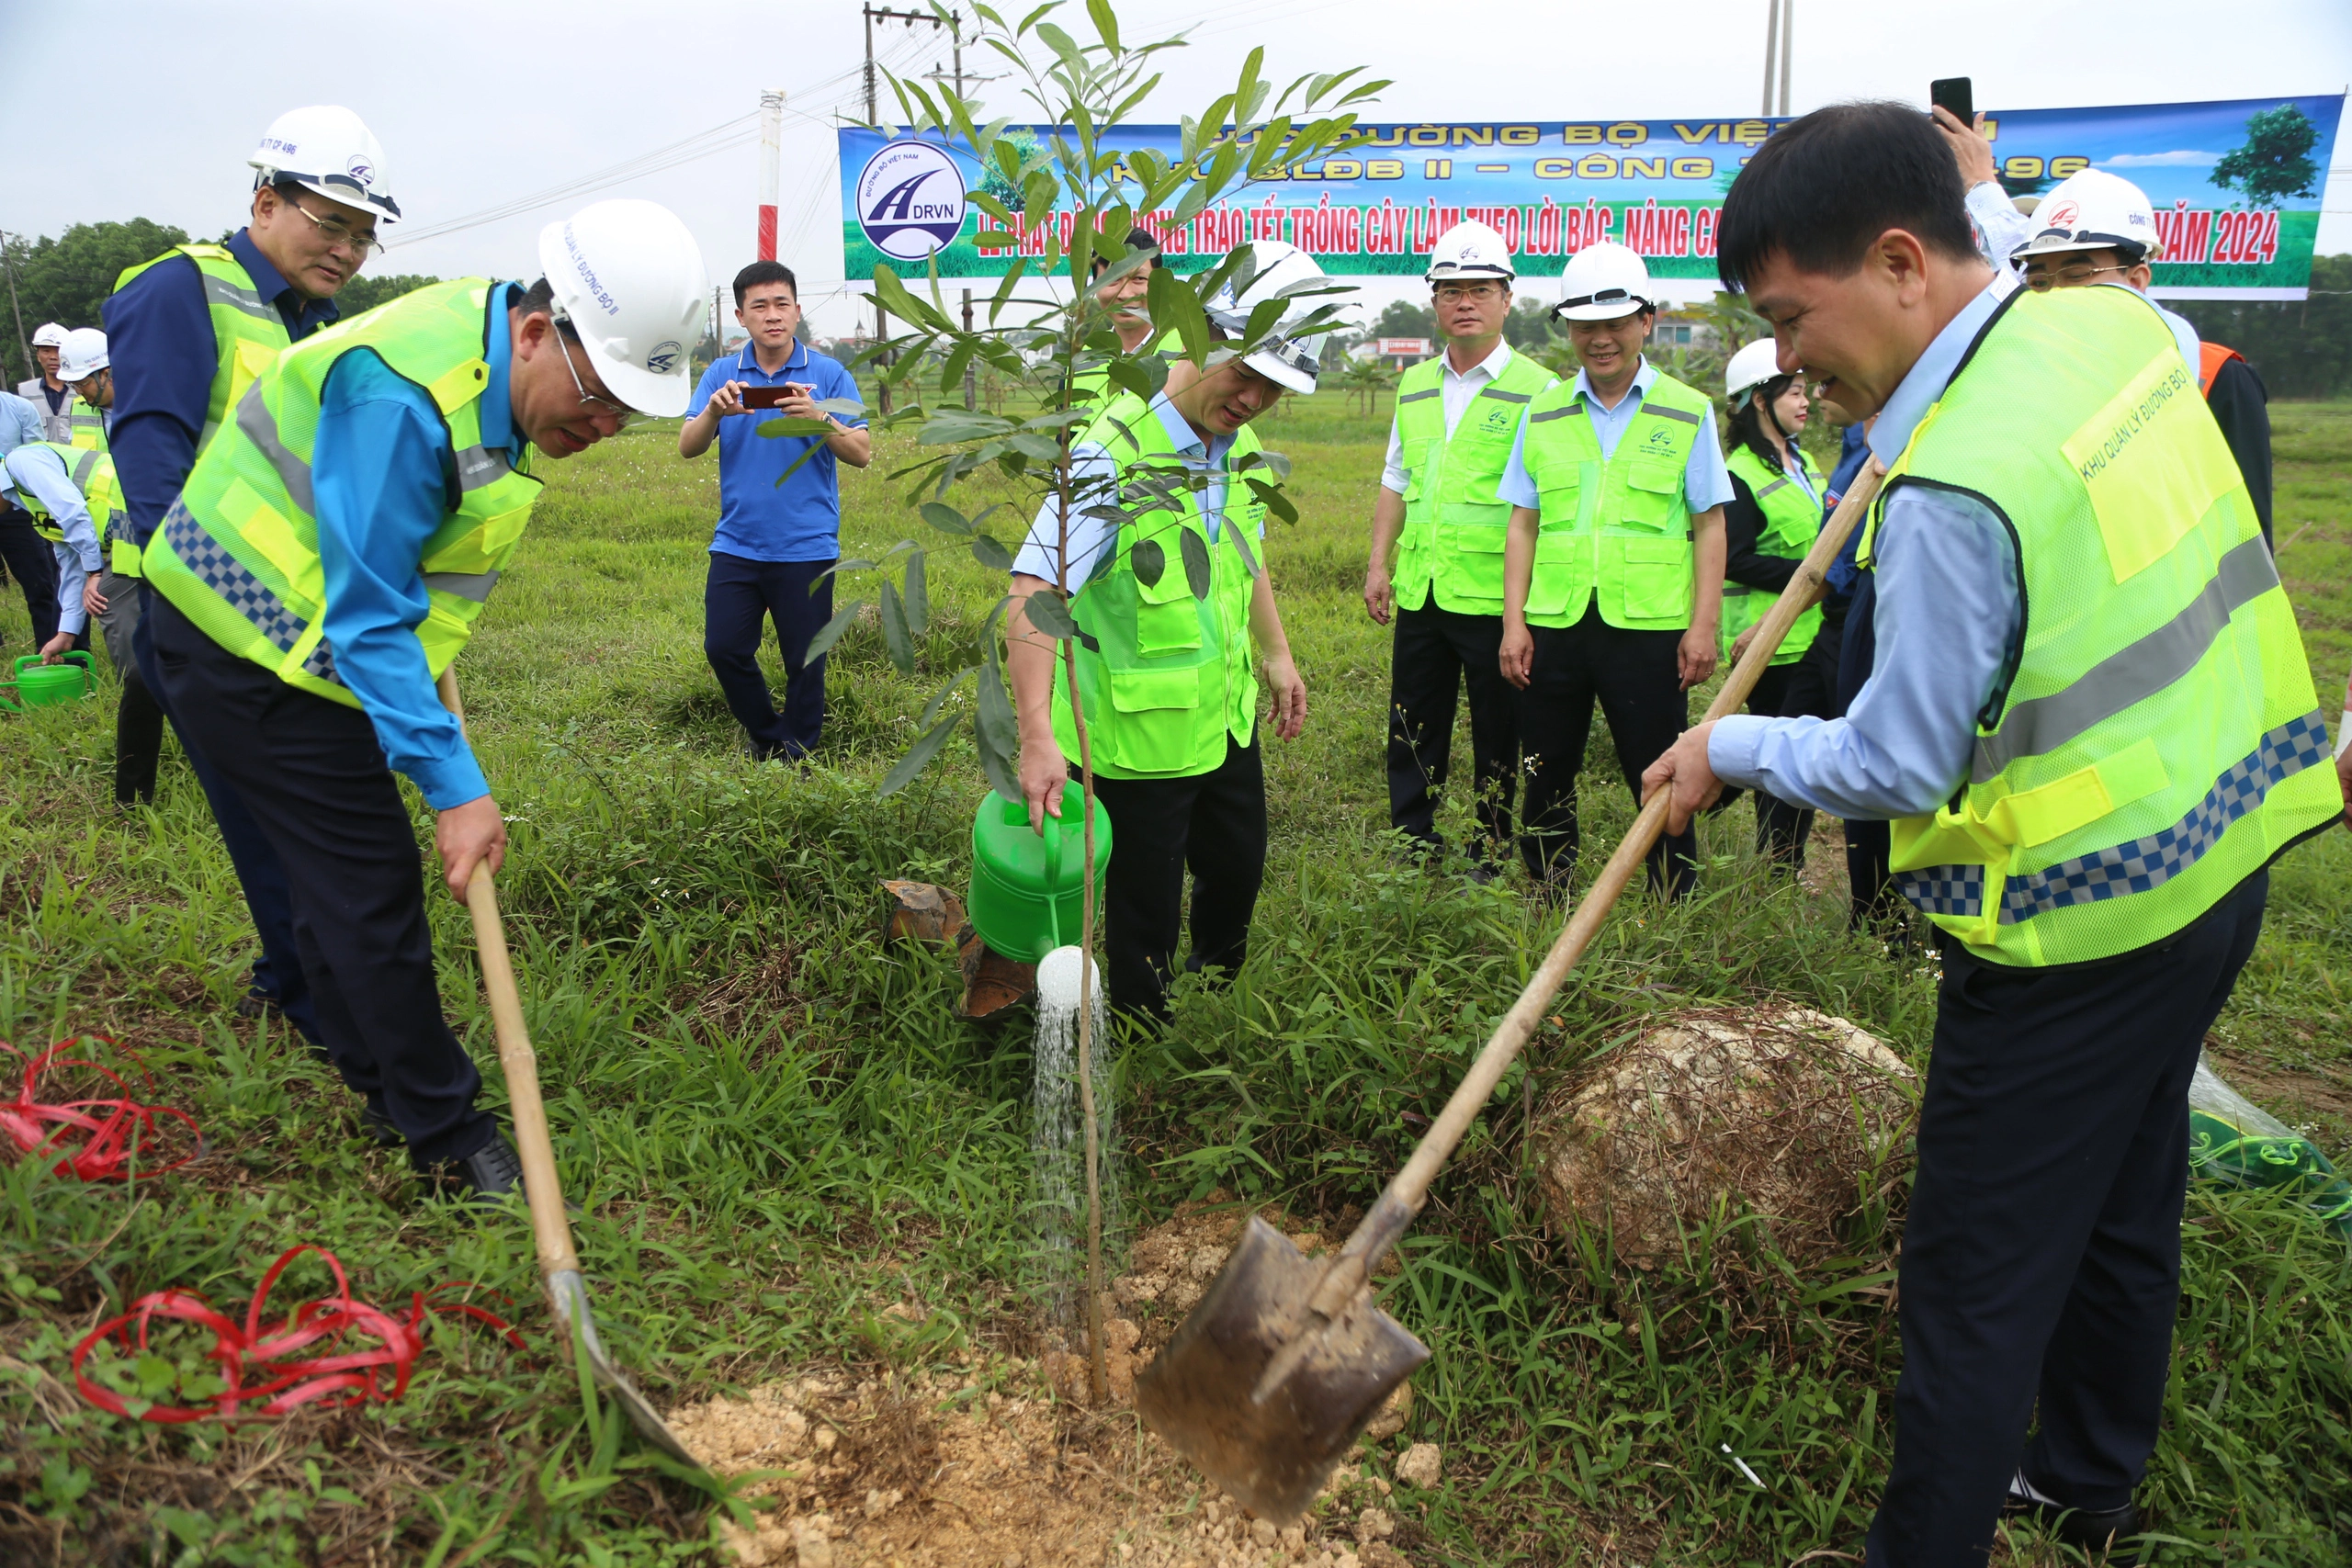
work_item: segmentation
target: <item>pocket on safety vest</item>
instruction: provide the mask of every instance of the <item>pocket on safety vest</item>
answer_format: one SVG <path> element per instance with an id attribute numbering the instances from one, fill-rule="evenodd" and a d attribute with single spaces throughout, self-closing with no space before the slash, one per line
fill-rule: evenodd
<path id="1" fill-rule="evenodd" d="M 2055 841 L 2108 816 L 2119 808 L 2165 788 L 2170 782 L 2154 738 L 2144 738 L 2118 753 L 2032 789 L 2004 795 L 1979 810 L 1971 804 L 1970 814 L 1997 842 L 2030 848 Z"/>
<path id="2" fill-rule="evenodd" d="M 1677 502 L 1682 489 L 1683 463 L 1638 458 L 1627 467 L 1622 521 L 1635 525 L 1662 530 L 1679 520 L 1680 509 Z"/>
<path id="3" fill-rule="evenodd" d="M 1627 624 L 1645 622 L 1687 625 L 1691 611 L 1693 592 L 1691 547 L 1687 540 L 1627 538 L 1622 544 L 1623 568 L 1620 613 Z"/>
<path id="4" fill-rule="evenodd" d="M 1197 667 L 1166 671 L 1107 670 L 1107 684 L 1115 719 L 1111 728 L 1114 765 L 1144 773 L 1177 773 L 1193 761 L 1202 683 Z"/>
<path id="5" fill-rule="evenodd" d="M 1141 540 L 1131 548 L 1129 559 L 1137 588 L 1136 638 L 1138 651 L 1148 658 L 1198 650 L 1202 647 L 1200 619 L 1188 570 L 1181 558 L 1181 544 L 1187 536 L 1179 530 L 1168 530 L 1159 537 Z"/>

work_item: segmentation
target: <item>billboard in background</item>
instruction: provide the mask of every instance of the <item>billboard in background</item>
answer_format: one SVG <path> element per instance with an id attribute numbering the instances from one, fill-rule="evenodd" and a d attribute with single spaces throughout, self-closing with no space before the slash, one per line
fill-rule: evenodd
<path id="1" fill-rule="evenodd" d="M 1437 237 L 1457 221 L 1476 218 L 1504 233 L 1525 276 L 1555 276 L 1577 248 L 1604 238 L 1633 246 L 1659 279 L 1687 280 L 1684 298 L 1703 294 L 1714 280 L 1714 230 L 1732 179 L 1782 118 L 1366 125 L 1365 145 L 1255 181 L 1180 226 L 1168 212 L 1143 215 L 1176 268 L 1192 271 L 1241 243 L 1273 238 L 1303 246 L 1334 276 L 1418 276 Z M 2302 299 L 2344 97 L 2340 95 L 2182 104 L 2008 111 L 1987 116 L 2002 182 L 2013 196 L 2040 195 L 2079 168 L 2100 167 L 2132 179 L 2150 195 L 2165 250 L 2154 270 L 2156 293 L 2174 298 Z M 1049 224 L 1066 238 L 1072 216 L 1061 209 L 1033 228 L 1016 221 L 1009 244 L 981 248 L 974 237 L 1000 226 L 967 200 L 967 191 L 987 189 L 1017 212 L 1017 199 L 999 171 L 947 140 L 847 127 L 839 131 L 845 276 L 869 279 L 877 261 L 919 275 L 934 256 L 943 277 L 999 278 L 1015 255 L 1043 256 Z M 1133 125 L 1106 130 L 1101 144 L 1125 151 L 1150 147 L 1173 161 L 1182 148 L 1178 126 Z M 1006 131 L 1016 143 L 1036 146 L 1051 129 L 1029 125 Z"/>

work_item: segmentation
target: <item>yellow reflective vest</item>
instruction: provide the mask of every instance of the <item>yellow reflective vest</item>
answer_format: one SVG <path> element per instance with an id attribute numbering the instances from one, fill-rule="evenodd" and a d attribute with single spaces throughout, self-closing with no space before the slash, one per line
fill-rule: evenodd
<path id="1" fill-rule="evenodd" d="M 1521 415 L 1553 379 L 1550 370 L 1526 355 L 1511 353 L 1502 372 L 1481 388 L 1449 436 L 1442 404 L 1443 355 L 1421 362 L 1405 370 L 1398 385 L 1395 424 L 1402 459 L 1409 473 L 1394 581 L 1397 605 L 1418 611 L 1433 599 L 1439 608 L 1456 613 L 1499 615 L 1503 611 L 1505 551 L 1510 507 L 1498 494 Z"/>

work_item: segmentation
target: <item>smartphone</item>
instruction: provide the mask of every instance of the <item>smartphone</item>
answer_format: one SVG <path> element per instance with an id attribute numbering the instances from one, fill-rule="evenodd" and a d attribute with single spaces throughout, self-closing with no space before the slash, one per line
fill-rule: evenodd
<path id="1" fill-rule="evenodd" d="M 741 393 L 741 405 L 748 411 L 780 408 L 792 389 L 792 384 L 763 386 L 746 386 Z"/>
<path id="2" fill-rule="evenodd" d="M 1930 85 L 1930 106 L 1943 107 L 1958 118 L 1963 125 L 1973 126 L 1973 117 L 1972 79 L 1968 77 L 1935 79 Z"/>

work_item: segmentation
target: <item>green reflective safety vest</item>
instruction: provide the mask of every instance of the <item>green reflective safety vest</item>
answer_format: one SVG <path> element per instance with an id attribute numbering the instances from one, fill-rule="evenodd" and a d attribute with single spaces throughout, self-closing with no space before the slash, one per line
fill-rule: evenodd
<path id="1" fill-rule="evenodd" d="M 79 449 L 104 452 L 107 451 L 107 442 L 103 414 L 100 411 L 90 407 L 77 399 L 70 421 L 70 446 Z"/>
<path id="2" fill-rule="evenodd" d="M 215 243 L 183 244 L 122 272 L 115 286 L 118 292 L 148 269 L 176 255 L 187 255 L 197 265 L 216 341 L 218 359 L 198 444 L 199 452 L 223 423 L 237 399 L 292 341 L 277 309 L 260 296 L 256 285 L 232 252 Z"/>
<path id="3" fill-rule="evenodd" d="M 1076 372 L 1071 376 L 1072 407 L 1085 406 L 1099 412 L 1115 398 L 1130 395 L 1125 389 L 1110 383 L 1108 365 L 1099 365 L 1091 368 Z M 1158 354 L 1171 361 L 1182 355 L 1183 347 L 1180 334 L 1171 329 L 1163 334 L 1144 352 Z"/>
<path id="4" fill-rule="evenodd" d="M 1105 447 L 1118 466 L 1121 520 L 1108 557 L 1073 597 L 1069 610 L 1081 636 L 1076 660 L 1095 771 L 1111 778 L 1178 777 L 1205 773 L 1225 762 L 1228 740 L 1247 746 L 1254 734 L 1257 692 L 1248 613 L 1261 567 L 1256 553 L 1264 508 L 1247 488 L 1238 468 L 1261 444 L 1247 425 L 1237 433 L 1224 460 L 1227 485 L 1222 525 L 1213 541 L 1203 516 L 1204 491 L 1174 488 L 1189 470 L 1155 409 L 1132 394 L 1118 397 L 1081 432 L 1080 440 Z M 1057 659 L 1054 695 L 1054 728 L 1066 756 L 1080 757 L 1066 663 Z M 1163 486 L 1172 504 L 1151 504 Z"/>
<path id="5" fill-rule="evenodd" d="M 77 491 L 81 493 L 103 552 L 107 549 L 110 526 L 119 509 L 119 498 L 114 459 L 101 451 L 59 443 L 45 442 L 29 444 L 59 454 Z M 17 487 L 17 502 L 24 507 L 36 532 L 54 544 L 65 544 L 65 534 L 47 507 L 28 488 Z"/>
<path id="6" fill-rule="evenodd" d="M 1503 611 L 1505 551 L 1510 506 L 1498 493 L 1521 414 L 1554 378 L 1547 368 L 1526 355 L 1512 353 L 1501 373 L 1473 397 L 1452 435 L 1447 434 L 1442 397 L 1443 355 L 1422 361 L 1405 370 L 1398 384 L 1395 420 L 1402 463 L 1410 472 L 1393 583 L 1400 608 L 1421 610 L 1433 593 L 1439 608 L 1456 613 L 1499 615 Z"/>
<path id="7" fill-rule="evenodd" d="M 1892 468 L 1871 520 L 1873 535 L 1887 497 L 1921 482 L 1978 497 L 2004 517 L 2018 548 L 2023 631 L 2002 682 L 1979 717 L 1969 774 L 1942 808 L 1894 824 L 1892 864 L 1904 895 L 1984 960 L 2020 966 L 2066 964 L 2128 953 L 2180 931 L 2298 839 L 2333 823 L 2342 807 L 2301 639 L 2238 470 L 2166 326 L 2147 300 L 2123 288 L 2016 291 L 1995 316 Z"/>
<path id="8" fill-rule="evenodd" d="M 1726 464 L 1729 471 L 1749 486 L 1764 519 L 1757 548 L 1765 555 L 1800 559 L 1809 551 L 1824 524 L 1821 506 L 1812 492 L 1784 473 L 1773 470 L 1743 442 L 1731 452 Z M 1778 599 L 1776 592 L 1725 580 L 1718 643 L 1724 659 L 1729 660 L 1734 643 L 1747 627 L 1761 621 Z M 1797 617 L 1770 662 L 1776 666 L 1801 660 L 1818 634 L 1823 622 L 1822 609 L 1817 604 Z"/>
<path id="9" fill-rule="evenodd" d="M 1557 627 L 1577 625 L 1596 595 L 1605 623 L 1627 629 L 1681 629 L 1689 626 L 1694 604 L 1692 527 L 1683 488 L 1687 465 L 1696 440 L 1715 438 L 1712 404 L 1702 394 L 1660 373 L 1611 457 L 1605 459 L 1573 378 L 1556 382 L 1535 397 L 1528 411 L 1522 460 L 1539 493 L 1541 520 L 1524 617 L 1532 625 Z"/>
<path id="10" fill-rule="evenodd" d="M 178 498 L 147 544 L 144 565 L 149 582 L 223 648 L 265 665 L 291 684 L 352 706 L 358 703 L 334 674 L 332 651 L 322 640 L 324 585 L 312 507 L 311 462 L 323 387 L 331 368 L 345 354 L 365 347 L 432 398 L 445 423 L 446 521 L 427 540 L 418 565 L 428 594 L 428 615 L 415 631 L 435 677 L 458 656 L 526 525 L 540 483 L 482 442 L 479 403 L 489 380 L 488 333 L 508 330 L 503 293 L 484 279 L 471 277 L 421 289 L 374 310 L 322 329 L 279 356 L 240 399 L 232 419 L 204 449 Z"/>

